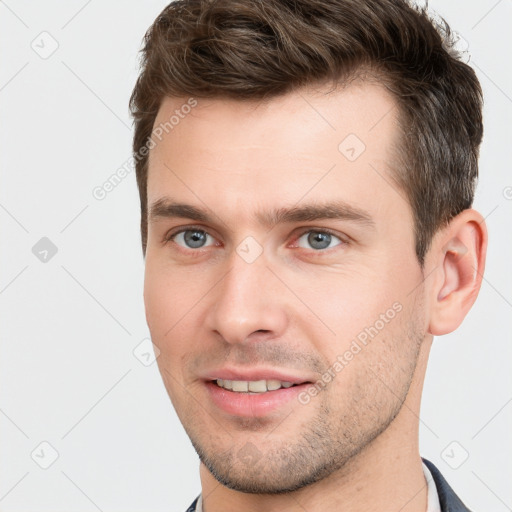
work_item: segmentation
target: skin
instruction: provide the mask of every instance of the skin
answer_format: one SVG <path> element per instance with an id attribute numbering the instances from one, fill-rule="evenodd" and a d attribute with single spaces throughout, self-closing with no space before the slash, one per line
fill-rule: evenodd
<path id="1" fill-rule="evenodd" d="M 418 425 L 422 388 L 432 337 L 456 330 L 477 297 L 484 268 L 487 234 L 483 217 L 473 209 L 465 210 L 436 234 L 422 270 L 415 255 L 412 209 L 392 180 L 393 150 L 399 141 L 395 100 L 377 84 L 355 82 L 337 91 L 311 87 L 260 103 L 220 99 L 203 99 L 149 152 L 148 205 L 164 197 L 205 209 L 213 218 L 205 223 L 187 218 L 156 217 L 149 222 L 144 291 L 147 321 L 154 344 L 159 348 L 158 365 L 171 401 L 201 460 L 200 469 L 204 512 L 257 511 L 324 511 L 326 507 L 342 511 L 426 511 L 427 495 L 418 447 Z M 211 402 L 203 381 L 204 374 L 220 367 L 285 369 L 314 382 L 343 354 L 365 327 L 371 326 L 397 302 L 401 309 L 355 357 L 306 405 L 295 400 L 263 417 L 242 418 L 225 413 Z M 256 214 L 274 209 L 340 200 L 369 214 L 373 226 L 344 218 L 281 223 L 271 227 L 261 224 Z M 355 161 L 349 161 L 337 148 L 348 134 L 355 134 L 367 147 Z M 203 247 L 189 247 L 182 234 L 164 242 L 165 236 L 184 228 L 205 230 Z M 154 125 L 164 122 L 189 98 L 165 98 Z M 264 251 L 250 264 L 236 250 L 250 235 Z M 327 248 L 313 247 L 308 235 L 326 229 L 333 233 Z"/>

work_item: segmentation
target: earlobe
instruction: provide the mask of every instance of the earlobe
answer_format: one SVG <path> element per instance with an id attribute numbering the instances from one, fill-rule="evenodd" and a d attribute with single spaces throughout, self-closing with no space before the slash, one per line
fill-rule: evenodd
<path id="1" fill-rule="evenodd" d="M 431 293 L 431 301 L 429 331 L 431 335 L 442 335 L 454 331 L 461 323 L 475 301 L 481 285 L 484 270 L 487 245 L 487 232 L 484 219 L 479 213 L 471 209 L 463 211 L 451 221 L 449 225 L 440 232 L 438 238 L 431 248 L 436 264 L 436 276 Z"/>

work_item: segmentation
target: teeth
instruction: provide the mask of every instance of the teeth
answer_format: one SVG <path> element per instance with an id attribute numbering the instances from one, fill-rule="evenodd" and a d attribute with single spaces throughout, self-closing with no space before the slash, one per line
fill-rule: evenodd
<path id="1" fill-rule="evenodd" d="M 218 379 L 216 380 L 217 386 L 236 392 L 245 392 L 260 393 L 280 389 L 281 387 L 286 388 L 293 386 L 293 383 L 284 381 L 274 380 L 243 381 Z"/>
<path id="2" fill-rule="evenodd" d="M 249 384 L 248 381 L 232 381 L 232 390 L 236 392 L 247 392 Z"/>
<path id="3" fill-rule="evenodd" d="M 248 390 L 252 392 L 266 392 L 267 390 L 266 380 L 260 380 L 258 381 L 249 381 L 248 386 Z"/>
<path id="4" fill-rule="evenodd" d="M 280 388 L 281 386 L 281 382 L 278 380 L 268 380 L 266 383 L 268 391 L 269 390 L 276 390 Z"/>

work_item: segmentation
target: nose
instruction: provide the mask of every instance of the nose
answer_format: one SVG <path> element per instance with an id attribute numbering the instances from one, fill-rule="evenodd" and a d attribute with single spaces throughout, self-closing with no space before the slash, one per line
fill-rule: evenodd
<path id="1" fill-rule="evenodd" d="M 205 318 L 206 328 L 218 334 L 226 343 L 237 344 L 252 340 L 269 339 L 282 336 L 288 324 L 288 318 L 285 305 L 286 299 L 282 285 L 269 269 L 263 254 L 255 261 L 248 263 L 234 251 L 229 261 L 228 271 L 223 278 L 212 291 L 211 298 L 211 305 Z"/>

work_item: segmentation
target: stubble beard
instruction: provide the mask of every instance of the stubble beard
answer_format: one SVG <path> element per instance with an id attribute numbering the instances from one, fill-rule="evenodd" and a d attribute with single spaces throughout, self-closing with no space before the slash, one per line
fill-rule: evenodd
<path id="1" fill-rule="evenodd" d="M 316 415 L 301 428 L 295 439 L 286 439 L 286 428 L 279 432 L 279 426 L 274 426 L 266 432 L 263 421 L 256 419 L 245 420 L 249 435 L 246 441 L 236 445 L 232 444 L 223 451 L 219 451 L 228 436 L 216 438 L 210 435 L 210 443 L 205 442 L 204 431 L 193 428 L 190 421 L 186 430 L 200 459 L 218 482 L 231 489 L 246 493 L 275 495 L 293 492 L 322 480 L 343 468 L 384 432 L 398 415 L 407 396 L 418 360 L 420 340 L 409 340 L 418 347 L 407 367 L 402 369 L 401 382 L 392 387 L 371 369 L 367 369 L 366 380 L 355 374 L 353 381 L 366 382 L 366 389 L 356 383 L 357 390 L 341 410 L 333 406 L 333 396 L 320 394 L 315 398 L 319 401 Z M 309 407 L 312 403 L 305 405 L 297 405 L 291 415 L 300 414 L 300 407 Z M 239 425 L 232 433 L 238 434 L 241 430 Z M 211 428 L 217 428 L 217 423 L 211 422 Z M 272 440 L 273 434 L 277 440 Z"/>

